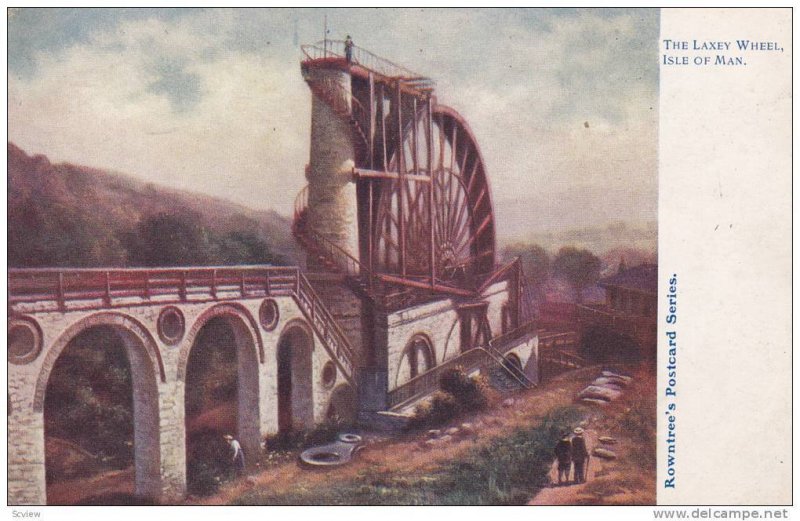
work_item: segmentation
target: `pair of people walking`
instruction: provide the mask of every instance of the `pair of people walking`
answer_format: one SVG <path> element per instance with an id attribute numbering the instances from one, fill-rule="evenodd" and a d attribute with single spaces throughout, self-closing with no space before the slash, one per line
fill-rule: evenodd
<path id="1" fill-rule="evenodd" d="M 570 471 L 573 470 L 573 481 L 576 483 L 582 483 L 586 481 L 588 469 L 589 454 L 584 436 L 584 430 L 580 427 L 573 430 L 573 435 L 571 438 L 569 432 L 564 432 L 555 447 L 555 452 L 558 468 L 558 481 L 559 485 L 570 481 Z"/>

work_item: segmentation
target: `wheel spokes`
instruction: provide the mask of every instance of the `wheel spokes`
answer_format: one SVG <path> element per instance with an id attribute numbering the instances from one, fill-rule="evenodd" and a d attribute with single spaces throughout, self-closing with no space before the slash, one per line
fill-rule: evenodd
<path id="1" fill-rule="evenodd" d="M 487 241 L 481 239 L 493 222 L 490 205 L 485 204 L 488 192 L 482 172 L 480 155 L 471 139 L 471 133 L 463 130 L 459 122 L 446 112 L 433 112 L 429 126 L 426 110 L 418 110 L 416 121 L 406 126 L 403 143 L 391 160 L 388 170 L 400 173 L 400 178 L 381 181 L 384 185 L 379 198 L 374 245 L 376 258 L 384 271 L 400 271 L 401 229 L 405 230 L 406 265 L 404 271 L 407 277 L 424 277 L 431 273 L 431 234 L 433 241 L 436 279 L 445 282 L 472 271 L 479 265 L 483 266 L 493 262 L 494 249 L 493 238 Z M 429 177 L 427 182 L 414 177 L 408 179 L 404 174 L 415 174 Z"/>

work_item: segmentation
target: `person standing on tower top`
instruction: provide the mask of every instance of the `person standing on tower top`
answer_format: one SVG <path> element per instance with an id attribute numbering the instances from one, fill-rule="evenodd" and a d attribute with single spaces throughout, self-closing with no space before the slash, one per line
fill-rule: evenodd
<path id="1" fill-rule="evenodd" d="M 346 37 L 344 44 L 345 51 L 345 55 L 347 63 L 352 63 L 352 56 L 353 42 L 349 34 Z"/>

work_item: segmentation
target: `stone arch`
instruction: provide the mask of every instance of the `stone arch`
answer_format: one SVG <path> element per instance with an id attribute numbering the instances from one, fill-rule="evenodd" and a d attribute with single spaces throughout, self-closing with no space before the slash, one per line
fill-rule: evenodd
<path id="1" fill-rule="evenodd" d="M 398 386 L 433 368 L 436 364 L 436 355 L 434 345 L 430 338 L 426 333 L 418 332 L 411 336 L 405 347 L 396 371 L 395 386 Z"/>
<path id="2" fill-rule="evenodd" d="M 194 322 L 182 343 L 179 355 L 177 379 L 181 382 L 186 382 L 187 371 L 190 354 L 196 343 L 198 335 L 205 325 L 215 318 L 223 318 L 233 333 L 236 346 L 237 374 L 237 427 L 239 440 L 246 455 L 250 453 L 249 462 L 255 461 L 260 451 L 260 441 L 259 372 L 260 362 L 263 363 L 263 345 L 256 322 L 248 310 L 243 306 L 231 302 L 213 306 L 202 313 Z M 182 391 L 177 401 L 185 408 L 186 386 L 179 386 Z"/>
<path id="3" fill-rule="evenodd" d="M 336 416 L 342 421 L 348 424 L 356 422 L 358 411 L 358 406 L 357 395 L 353 387 L 347 384 L 340 384 L 334 388 L 330 396 L 329 403 L 326 413 L 326 418 L 331 419 Z"/>
<path id="4" fill-rule="evenodd" d="M 523 372 L 523 365 L 521 359 L 518 354 L 512 352 L 507 354 L 503 358 L 503 365 L 507 367 L 509 370 Z"/>
<path id="5" fill-rule="evenodd" d="M 194 322 L 181 344 L 179 356 L 177 377 L 178 381 L 185 381 L 186 368 L 190 352 L 202 327 L 210 320 L 216 316 L 237 317 L 245 328 L 238 328 L 237 337 L 238 342 L 238 335 L 245 332 L 251 336 L 258 355 L 257 359 L 260 363 L 264 363 L 264 353 L 263 342 L 258 329 L 258 324 L 247 308 L 242 305 L 234 303 L 223 303 L 214 306 L 204 311 Z"/>
<path id="6" fill-rule="evenodd" d="M 117 333 L 124 346 L 131 372 L 133 401 L 135 490 L 139 497 L 158 498 L 161 493 L 161 461 L 158 374 L 164 383 L 165 378 L 163 365 L 158 348 L 152 336 L 141 323 L 126 315 L 114 312 L 101 312 L 84 318 L 71 325 L 52 345 L 47 353 L 37 381 L 33 407 L 35 413 L 44 415 L 44 401 L 47 384 L 56 361 L 72 340 L 80 333 L 90 328 L 101 326 L 109 327 Z"/>
<path id="7" fill-rule="evenodd" d="M 278 373 L 278 421 L 279 431 L 283 432 L 294 429 L 311 427 L 314 423 L 313 406 L 313 376 L 312 355 L 314 348 L 314 336 L 311 328 L 303 319 L 293 319 L 284 326 L 278 341 L 278 348 L 276 353 Z"/>
<path id="8" fill-rule="evenodd" d="M 148 358 L 163 384 L 166 380 L 164 366 L 160 351 L 153 337 L 144 325 L 134 318 L 124 314 L 115 312 L 100 312 L 81 319 L 69 326 L 48 348 L 37 380 L 33 403 L 33 410 L 38 413 L 43 411 L 45 393 L 50 374 L 56 361 L 66 347 L 73 338 L 86 329 L 97 326 L 111 326 L 116 330 L 130 332 L 145 350 Z"/>

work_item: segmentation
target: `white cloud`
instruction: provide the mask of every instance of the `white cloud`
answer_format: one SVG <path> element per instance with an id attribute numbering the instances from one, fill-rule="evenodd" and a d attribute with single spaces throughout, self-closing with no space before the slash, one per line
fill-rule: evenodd
<path id="1" fill-rule="evenodd" d="M 118 170 L 170 186 L 216 194 L 255 208 L 273 208 L 289 214 L 295 194 L 305 182 L 302 170 L 309 157 L 310 95 L 299 73 L 300 52 L 289 44 L 295 18 L 302 37 L 315 39 L 322 11 L 209 11 L 192 12 L 173 19 L 123 20 L 92 32 L 87 41 L 35 53 L 36 73 L 9 76 L 9 138 L 30 153 L 46 153 L 54 162 L 63 160 Z M 472 126 L 489 167 L 495 202 L 581 186 L 597 191 L 598 197 L 617 197 L 629 201 L 640 194 L 642 206 L 655 216 L 657 121 L 655 111 L 657 88 L 651 74 L 657 67 L 655 52 L 651 64 L 640 42 L 642 29 L 635 14 L 583 12 L 571 15 L 503 10 L 349 11 L 328 9 L 330 24 L 338 38 L 342 28 L 354 36 L 356 43 L 436 78 L 440 100 L 460 111 Z"/>

